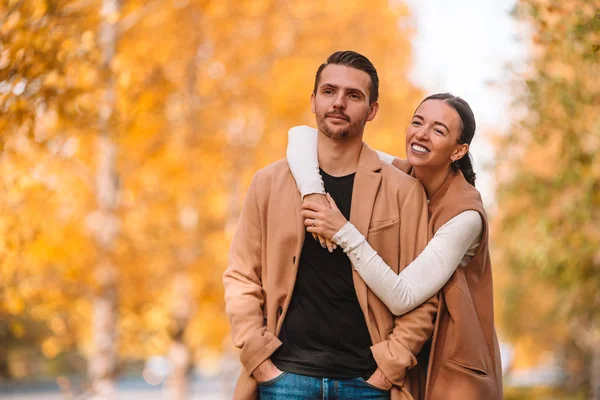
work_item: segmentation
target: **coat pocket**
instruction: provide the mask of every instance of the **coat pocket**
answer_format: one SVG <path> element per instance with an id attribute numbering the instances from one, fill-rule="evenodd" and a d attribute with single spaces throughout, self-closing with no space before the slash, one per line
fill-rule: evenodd
<path id="1" fill-rule="evenodd" d="M 398 218 L 393 218 L 389 219 L 377 221 L 374 221 L 370 224 L 368 232 L 371 233 L 377 232 L 386 229 L 393 227 L 398 225 Z"/>
<path id="2" fill-rule="evenodd" d="M 448 362 L 457 368 L 458 368 L 468 373 L 481 377 L 487 377 L 488 375 L 487 371 L 483 369 L 478 367 L 474 367 L 449 359 Z"/>
<path id="3" fill-rule="evenodd" d="M 487 345 L 474 305 L 469 294 L 468 289 L 463 289 L 459 286 L 451 286 L 445 292 L 446 305 L 450 318 L 448 329 L 448 337 L 450 348 L 448 355 L 448 361 L 479 376 L 487 376 L 491 366 L 490 354 Z"/>
<path id="4" fill-rule="evenodd" d="M 271 379 L 266 381 L 258 382 L 258 386 L 260 387 L 267 386 L 274 384 L 285 377 L 287 374 L 287 372 L 283 371 L 282 373 L 275 377 Z"/>

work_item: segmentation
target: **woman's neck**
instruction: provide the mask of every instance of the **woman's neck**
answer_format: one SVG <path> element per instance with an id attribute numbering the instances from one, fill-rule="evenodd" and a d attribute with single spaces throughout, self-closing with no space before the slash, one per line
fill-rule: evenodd
<path id="1" fill-rule="evenodd" d="M 441 187 L 444 183 L 450 171 L 450 167 L 447 169 L 437 169 L 433 170 L 425 167 L 414 167 L 414 174 L 416 178 L 420 180 L 425 190 L 428 200 L 430 200 Z"/>

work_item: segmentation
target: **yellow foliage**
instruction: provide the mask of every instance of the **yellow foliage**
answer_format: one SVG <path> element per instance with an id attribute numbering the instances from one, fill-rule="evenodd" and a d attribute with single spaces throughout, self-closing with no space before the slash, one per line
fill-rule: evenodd
<path id="1" fill-rule="evenodd" d="M 496 217 L 494 237 L 496 276 L 501 283 L 497 297 L 502 299 L 499 317 L 503 322 L 503 332 L 517 343 L 518 363 L 528 367 L 537 360 L 539 354 L 554 351 L 562 357 L 565 370 L 573 376 L 579 375 L 588 362 L 589 355 L 597 352 L 599 335 L 600 299 L 597 295 L 600 240 L 598 227 L 600 223 L 599 171 L 600 159 L 600 124 L 597 94 L 600 89 L 598 55 L 591 50 L 600 38 L 600 19 L 596 15 L 600 4 L 596 1 L 555 2 L 544 0 L 520 0 L 515 14 L 530 25 L 534 50 L 526 82 L 519 82 L 526 91 L 519 96 L 519 104 L 527 114 L 514 123 L 509 133 L 498 145 L 501 155 L 498 159 L 498 213 Z"/>
<path id="2" fill-rule="evenodd" d="M 61 350 L 61 346 L 57 338 L 53 337 L 51 337 L 43 341 L 42 346 L 42 350 L 45 356 L 49 358 L 53 358 L 57 356 Z"/>
<path id="3" fill-rule="evenodd" d="M 11 322 L 10 329 L 11 333 L 18 339 L 22 338 L 25 334 L 25 330 L 24 325 L 16 321 L 12 323 Z"/>
<path id="4" fill-rule="evenodd" d="M 316 70 L 329 54 L 339 49 L 354 49 L 367 55 L 379 69 L 381 82 L 380 114 L 367 130 L 367 140 L 375 147 L 401 156 L 404 152 L 403 128 L 423 94 L 407 80 L 410 63 L 410 32 L 399 28 L 398 20 L 409 13 L 402 3 L 327 0 L 323 2 L 256 0 L 191 1 L 182 7 L 170 4 L 153 9 L 152 2 L 132 1 L 111 17 L 120 24 L 117 52 L 107 73 L 100 67 L 98 2 L 64 1 L 56 13 L 44 1 L 26 0 L 0 28 L 7 38 L 0 55 L 0 83 L 10 79 L 11 93 L 0 94 L 0 126 L 1 132 L 0 182 L 5 190 L 0 201 L 0 249 L 4 252 L 0 310 L 45 322 L 53 334 L 40 345 L 46 357 L 55 357 L 63 348 L 62 337 L 72 334 L 81 351 L 90 354 L 92 310 L 90 300 L 97 287 L 93 270 L 104 252 L 118 268 L 120 353 L 124 356 L 141 358 L 166 351 L 169 344 L 173 278 L 178 272 L 189 275 L 194 297 L 186 303 L 191 316 L 185 336 L 191 346 L 221 348 L 229 326 L 223 311 L 222 273 L 226 266 L 229 243 L 246 189 L 255 170 L 284 156 L 288 128 L 300 124 L 315 124 L 309 105 Z M 116 214 L 119 235 L 109 253 L 100 248 L 92 232 L 99 219 L 97 189 L 99 110 L 106 82 L 114 82 L 115 94 L 110 136 L 117 148 L 115 164 L 119 186 Z"/>

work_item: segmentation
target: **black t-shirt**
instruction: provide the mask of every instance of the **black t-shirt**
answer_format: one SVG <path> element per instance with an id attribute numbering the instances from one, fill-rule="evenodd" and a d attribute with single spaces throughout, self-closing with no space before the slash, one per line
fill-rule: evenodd
<path id="1" fill-rule="evenodd" d="M 283 344 L 270 358 L 280 370 L 299 374 L 320 377 L 341 378 L 369 377 L 377 367 L 370 349 L 372 343 L 364 317 L 358 301 L 354 287 L 350 260 L 339 246 L 332 254 L 321 247 L 319 242 L 308 232 L 305 239 L 299 264 L 294 290 L 279 337 Z M 332 177 L 321 170 L 326 192 L 328 191 L 345 217 L 349 219 L 355 174 L 339 177 Z"/>

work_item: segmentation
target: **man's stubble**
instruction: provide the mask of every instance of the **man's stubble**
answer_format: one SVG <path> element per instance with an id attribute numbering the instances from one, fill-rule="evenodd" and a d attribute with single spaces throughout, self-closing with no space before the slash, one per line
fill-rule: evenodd
<path id="1" fill-rule="evenodd" d="M 327 125 L 326 120 L 326 116 L 329 114 L 339 114 L 337 113 L 326 113 L 321 115 L 317 115 L 317 126 L 320 132 L 321 132 L 327 137 L 331 139 L 338 140 L 348 139 L 362 134 L 367 121 L 368 115 L 368 111 L 366 112 L 363 118 L 354 121 L 350 120 L 350 123 L 347 127 L 340 130 L 333 130 Z M 347 116 L 343 115 L 347 118 Z"/>

